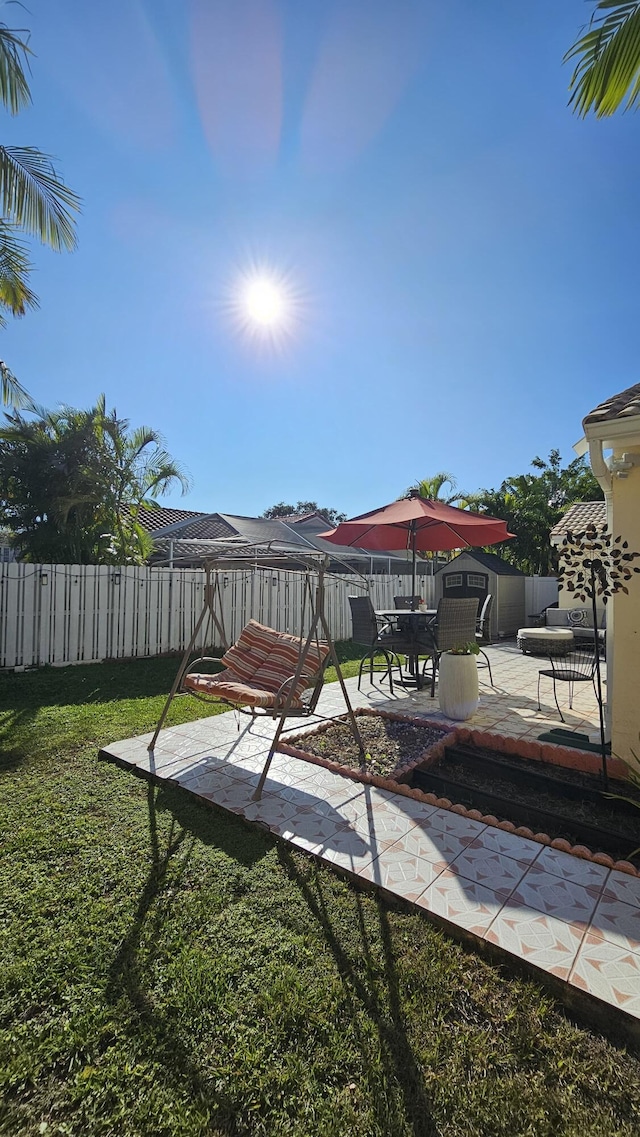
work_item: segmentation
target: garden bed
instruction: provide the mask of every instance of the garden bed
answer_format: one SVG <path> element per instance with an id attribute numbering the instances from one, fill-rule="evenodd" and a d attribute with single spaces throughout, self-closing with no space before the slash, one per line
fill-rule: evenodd
<path id="1" fill-rule="evenodd" d="M 632 873 L 640 872 L 640 857 L 633 855 L 640 844 L 640 795 L 623 779 L 624 767 L 619 761 L 609 759 L 609 791 L 634 798 L 639 806 L 604 797 L 598 756 L 566 747 L 485 734 L 461 727 L 449 732 L 420 718 L 370 711 L 356 712 L 366 754 L 364 762 L 345 720 L 333 721 L 284 743 L 281 749 L 361 780 L 381 785 L 533 839 Z"/>

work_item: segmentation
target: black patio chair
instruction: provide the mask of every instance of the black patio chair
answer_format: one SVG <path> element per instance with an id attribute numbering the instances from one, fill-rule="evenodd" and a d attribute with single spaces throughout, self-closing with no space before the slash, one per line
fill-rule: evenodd
<path id="1" fill-rule="evenodd" d="M 444 651 L 462 644 L 475 642 L 479 598 L 448 598 L 444 597 L 439 601 L 436 618 L 433 624 L 429 625 L 421 635 L 424 648 L 428 646 L 426 652 L 421 646 L 419 655 L 427 654 L 428 658 L 423 666 L 423 674 L 430 661 L 432 666 L 431 687 L 431 698 L 435 695 L 436 673 L 441 655 Z"/>
<path id="2" fill-rule="evenodd" d="M 487 645 L 492 642 L 491 633 L 491 613 L 493 605 L 493 594 L 488 594 L 484 601 L 479 615 L 477 621 L 475 639 L 480 648 L 480 654 L 484 659 L 489 671 L 490 685 L 494 688 L 490 661 L 486 653 L 483 649 L 483 645 Z"/>
<path id="3" fill-rule="evenodd" d="M 382 673 L 381 683 L 388 673 L 391 693 L 393 693 L 393 668 L 398 667 L 400 682 L 404 685 L 400 655 L 411 654 L 414 642 L 406 636 L 393 630 L 387 621 L 377 615 L 369 596 L 348 596 L 352 620 L 352 641 L 366 649 L 360 664 L 358 676 L 358 689 L 360 689 L 363 670 L 367 661 L 371 684 L 375 673 Z M 376 663 L 376 656 L 382 656 L 382 661 Z"/>
<path id="4" fill-rule="evenodd" d="M 555 702 L 561 721 L 565 722 L 558 700 L 556 684 L 560 682 L 567 683 L 569 690 L 569 708 L 572 709 L 575 683 L 592 682 L 597 700 L 597 691 L 595 679 L 596 661 L 596 650 L 593 645 L 583 645 L 577 647 L 574 651 L 564 656 L 549 656 L 550 667 L 538 670 L 538 710 L 541 710 L 540 699 L 540 681 L 542 676 L 552 678 Z"/>

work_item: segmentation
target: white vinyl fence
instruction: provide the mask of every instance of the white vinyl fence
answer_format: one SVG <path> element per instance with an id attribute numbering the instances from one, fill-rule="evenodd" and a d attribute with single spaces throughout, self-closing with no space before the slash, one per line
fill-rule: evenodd
<path id="1" fill-rule="evenodd" d="M 549 605 L 557 603 L 559 594 L 557 577 L 534 576 L 525 579 L 525 594 L 526 624 L 530 624 L 532 616 L 539 613 Z"/>
<path id="2" fill-rule="evenodd" d="M 184 651 L 202 609 L 205 577 L 202 570 L 132 567 L 7 564 L 0 564 L 0 669 L 95 662 L 113 658 L 149 657 L 171 652 Z M 299 635 L 309 628 L 309 605 L 304 598 L 304 575 L 279 569 L 247 568 L 220 573 L 223 621 L 228 642 L 233 642 L 250 616 L 277 629 Z M 376 608 L 393 607 L 393 595 L 410 592 L 410 577 L 375 576 L 365 579 L 351 575 L 326 577 L 326 616 L 334 640 L 350 639 L 352 625 L 347 596 L 370 594 Z M 419 583 L 421 595 L 430 606 L 435 602 L 434 578 L 424 576 Z M 201 644 L 214 645 L 220 638 L 203 632 Z"/>

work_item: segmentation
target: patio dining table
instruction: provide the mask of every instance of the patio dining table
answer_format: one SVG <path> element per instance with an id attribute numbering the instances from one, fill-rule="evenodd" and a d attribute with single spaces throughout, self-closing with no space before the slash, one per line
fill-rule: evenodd
<path id="1" fill-rule="evenodd" d="M 404 677 L 405 682 L 414 683 L 419 690 L 423 686 L 419 666 L 420 643 L 419 638 L 420 632 L 425 630 L 435 619 L 437 615 L 437 609 L 394 609 L 376 610 L 376 615 L 390 622 L 394 621 L 395 629 L 409 637 L 409 642 L 414 641 L 416 646 L 416 652 L 407 653 L 409 675 Z"/>

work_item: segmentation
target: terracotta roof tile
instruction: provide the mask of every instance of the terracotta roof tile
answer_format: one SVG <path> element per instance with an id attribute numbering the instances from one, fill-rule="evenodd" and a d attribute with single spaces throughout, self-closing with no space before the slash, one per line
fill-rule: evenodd
<path id="1" fill-rule="evenodd" d="M 606 400 L 589 413 L 583 420 L 583 426 L 596 423 L 622 419 L 635 416 L 640 416 L 640 383 L 632 386 Z"/>
<path id="2" fill-rule="evenodd" d="M 581 502 L 573 504 L 566 512 L 558 523 L 551 529 L 550 536 L 551 540 L 564 538 L 568 530 L 581 531 L 591 524 L 601 527 L 606 524 L 606 504 L 603 500 L 590 502 Z"/>

